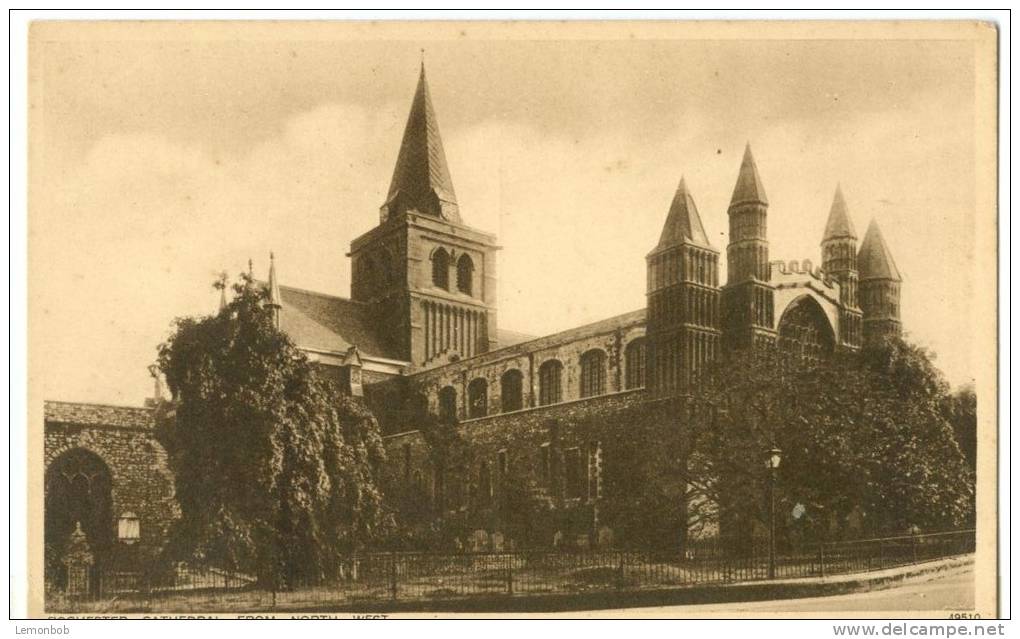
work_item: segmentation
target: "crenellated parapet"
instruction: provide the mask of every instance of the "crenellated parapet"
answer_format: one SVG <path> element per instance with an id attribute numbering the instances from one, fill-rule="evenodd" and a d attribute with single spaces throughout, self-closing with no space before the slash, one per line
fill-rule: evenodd
<path id="1" fill-rule="evenodd" d="M 774 260 L 770 262 L 770 281 L 778 288 L 794 283 L 809 284 L 821 293 L 830 296 L 834 295 L 837 302 L 839 301 L 840 283 L 832 274 L 827 272 L 820 266 L 816 266 L 810 258 L 801 260 Z"/>
<path id="2" fill-rule="evenodd" d="M 770 262 L 770 283 L 774 288 L 776 328 L 778 331 L 788 309 L 807 297 L 813 298 L 831 326 L 833 336 L 838 342 L 843 343 L 844 325 L 848 322 L 841 312 L 840 283 L 809 259 L 783 261 L 775 260 Z"/>
<path id="3" fill-rule="evenodd" d="M 838 291 L 838 283 L 827 273 L 819 266 L 815 266 L 810 259 L 799 260 L 793 260 L 788 261 L 778 260 L 774 260 L 770 262 L 770 266 L 773 278 L 774 279 L 776 274 L 789 275 L 793 274 L 800 275 L 807 275 L 822 282 L 829 287 L 835 286 Z"/>

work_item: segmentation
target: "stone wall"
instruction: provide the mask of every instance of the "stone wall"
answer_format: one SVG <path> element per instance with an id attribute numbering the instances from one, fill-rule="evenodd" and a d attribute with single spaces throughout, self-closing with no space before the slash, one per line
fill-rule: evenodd
<path id="1" fill-rule="evenodd" d="M 601 428 L 628 429 L 624 416 L 630 408 L 638 410 L 649 401 L 644 389 L 639 389 L 463 421 L 455 427 L 467 449 L 454 459 L 436 460 L 420 431 L 415 430 L 385 437 L 388 460 L 383 483 L 388 496 L 395 497 L 396 507 L 410 507 L 426 518 L 454 522 L 465 546 L 474 532 L 481 530 L 522 546 L 582 545 L 605 541 L 612 536 L 597 519 L 600 496 Z M 570 486 L 570 460 L 580 463 L 579 485 Z M 530 521 L 523 523 L 513 521 L 522 517 L 526 501 Z M 410 499 L 410 503 L 400 504 L 400 498 Z M 438 465 L 446 465 L 440 477 Z"/>
<path id="2" fill-rule="evenodd" d="M 468 416 L 468 385 L 475 379 L 484 379 L 487 386 L 487 415 L 494 415 L 502 411 L 501 379 L 505 372 L 516 369 L 522 373 L 522 405 L 529 408 L 539 406 L 539 371 L 543 363 L 556 359 L 562 366 L 561 389 L 561 401 L 573 401 L 581 398 L 580 361 L 582 354 L 592 350 L 601 350 L 605 355 L 605 393 L 624 392 L 626 375 L 624 354 L 627 344 L 645 335 L 645 311 L 641 310 L 607 319 L 596 323 L 514 345 L 413 375 L 411 391 L 424 394 L 428 399 L 428 410 L 434 413 L 439 413 L 439 391 L 448 385 L 455 389 L 457 397 L 457 417 L 463 419 Z"/>
<path id="3" fill-rule="evenodd" d="M 111 561 L 119 569 L 131 570 L 142 568 L 138 564 L 144 557 L 156 555 L 165 545 L 170 524 L 178 514 L 174 493 L 173 477 L 168 467 L 166 452 L 153 435 L 152 409 L 51 402 L 45 402 L 44 459 L 47 471 L 67 453 L 80 449 L 95 455 L 106 465 L 112 481 L 112 505 L 109 524 L 113 538 L 117 539 L 118 518 L 131 512 L 139 518 L 139 541 L 129 544 L 117 541 Z"/>

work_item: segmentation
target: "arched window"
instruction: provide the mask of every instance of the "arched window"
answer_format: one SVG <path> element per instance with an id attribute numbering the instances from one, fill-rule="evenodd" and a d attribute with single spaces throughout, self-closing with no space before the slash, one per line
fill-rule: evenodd
<path id="1" fill-rule="evenodd" d="M 114 526 L 115 518 L 113 510 L 112 487 L 112 475 L 106 463 L 96 454 L 81 448 L 74 448 L 61 454 L 52 461 L 45 471 L 44 538 L 47 565 L 59 566 L 62 556 L 52 554 L 66 547 L 72 533 L 80 526 L 92 551 L 96 553 L 107 553 L 113 548 L 119 528 Z M 66 574 L 52 575 L 62 587 L 66 585 Z"/>
<path id="2" fill-rule="evenodd" d="M 473 262 L 467 254 L 462 254 L 457 263 L 457 287 L 459 291 L 468 295 L 472 295 L 473 285 L 473 275 L 474 267 Z"/>
<path id="3" fill-rule="evenodd" d="M 605 380 L 606 376 L 605 365 L 606 356 L 603 350 L 594 349 L 584 353 L 581 357 L 580 397 L 590 397 L 605 394 Z"/>
<path id="4" fill-rule="evenodd" d="M 516 369 L 505 371 L 500 380 L 501 400 L 502 412 L 509 412 L 519 410 L 523 407 L 523 399 L 522 395 L 523 377 L 522 372 Z"/>
<path id="5" fill-rule="evenodd" d="M 626 372 L 625 385 L 626 389 L 635 389 L 645 386 L 645 368 L 646 364 L 645 343 L 644 338 L 638 338 L 631 341 L 627 346 L 625 352 L 625 362 Z"/>
<path id="6" fill-rule="evenodd" d="M 784 312 L 778 324 L 778 343 L 780 348 L 799 357 L 803 362 L 814 363 L 828 358 L 834 353 L 835 339 L 834 334 L 828 319 L 817 301 L 810 297 L 804 296 L 791 303 Z"/>
<path id="7" fill-rule="evenodd" d="M 557 360 L 548 360 L 541 365 L 539 371 L 539 405 L 546 405 L 558 403 L 562 400 L 561 384 L 562 372 L 562 364 Z"/>
<path id="8" fill-rule="evenodd" d="M 468 414 L 470 418 L 484 417 L 487 413 L 487 383 L 485 379 L 481 378 L 476 378 L 469 383 L 468 390 Z"/>
<path id="9" fill-rule="evenodd" d="M 439 414 L 440 418 L 446 421 L 451 421 L 455 419 L 457 414 L 457 393 L 455 388 L 451 386 L 446 386 L 439 391 Z"/>
<path id="10" fill-rule="evenodd" d="M 442 248 L 437 248 L 432 256 L 432 278 L 433 284 L 437 287 L 445 290 L 449 290 L 449 254 Z"/>

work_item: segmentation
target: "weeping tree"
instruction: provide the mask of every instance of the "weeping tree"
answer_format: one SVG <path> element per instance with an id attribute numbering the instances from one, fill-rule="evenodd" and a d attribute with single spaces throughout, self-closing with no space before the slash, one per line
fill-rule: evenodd
<path id="1" fill-rule="evenodd" d="M 385 458 L 378 422 L 359 399 L 341 394 L 276 326 L 270 313 L 264 308 L 266 292 L 244 274 L 233 288 L 233 300 L 214 316 L 176 319 L 170 338 L 159 347 L 158 364 L 173 398 L 156 426 L 175 475 L 176 495 L 182 514 L 171 537 L 170 557 L 255 575 L 264 586 L 285 587 L 298 582 L 333 577 L 339 570 L 343 559 L 387 532 L 389 522 L 376 481 Z"/>

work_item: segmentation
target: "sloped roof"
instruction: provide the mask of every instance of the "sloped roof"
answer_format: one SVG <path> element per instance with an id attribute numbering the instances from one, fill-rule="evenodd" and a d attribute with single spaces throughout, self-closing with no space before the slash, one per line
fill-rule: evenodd
<path id="1" fill-rule="evenodd" d="M 286 286 L 279 286 L 281 300 L 280 327 L 300 347 L 341 352 L 346 352 L 355 344 L 362 354 L 392 359 L 401 359 L 394 347 L 378 330 L 377 323 L 371 315 L 371 306 L 348 299 Z"/>
<path id="2" fill-rule="evenodd" d="M 856 239 L 856 233 L 849 216 L 847 206 L 840 185 L 837 185 L 833 201 L 830 210 L 823 238 L 824 240 L 845 237 Z"/>
<path id="3" fill-rule="evenodd" d="M 515 345 L 516 344 L 536 339 L 537 336 L 504 329 L 497 328 L 497 334 L 498 348 Z"/>
<path id="4" fill-rule="evenodd" d="M 731 206 L 742 203 L 754 203 L 769 204 L 748 142 L 746 147 L 731 200 Z"/>
<path id="5" fill-rule="evenodd" d="M 90 426 L 106 426 L 149 429 L 153 427 L 153 413 L 151 408 L 119 406 L 100 404 L 82 403 L 55 401 L 45 401 L 44 406 L 44 419 L 49 422 L 72 424 Z"/>
<path id="6" fill-rule="evenodd" d="M 405 129 L 401 146 L 384 207 L 397 206 L 402 210 L 415 209 L 422 213 L 460 222 L 455 193 L 440 134 L 438 123 L 432 103 L 423 65 Z"/>
<path id="7" fill-rule="evenodd" d="M 900 273 L 882 235 L 877 223 L 873 218 L 868 228 L 858 254 L 858 266 L 860 273 L 860 279 L 888 279 L 896 281 L 902 281 Z"/>
<path id="8" fill-rule="evenodd" d="M 681 178 L 670 207 L 666 222 L 661 233 L 657 249 L 663 249 L 669 247 L 691 242 L 704 246 L 709 246 L 709 241 L 705 232 L 695 203 L 686 185 L 684 178 Z"/>

